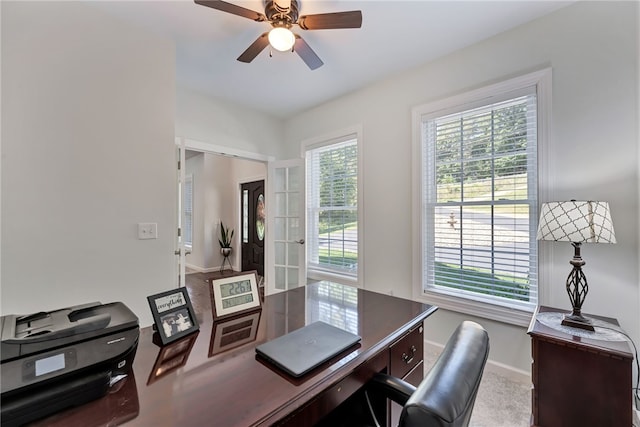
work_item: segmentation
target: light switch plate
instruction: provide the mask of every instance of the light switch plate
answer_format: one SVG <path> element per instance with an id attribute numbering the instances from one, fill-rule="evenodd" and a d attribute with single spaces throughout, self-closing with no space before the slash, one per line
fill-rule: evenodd
<path id="1" fill-rule="evenodd" d="M 142 240 L 145 239 L 158 239 L 157 228 L 157 223 L 138 223 L 138 239 Z"/>

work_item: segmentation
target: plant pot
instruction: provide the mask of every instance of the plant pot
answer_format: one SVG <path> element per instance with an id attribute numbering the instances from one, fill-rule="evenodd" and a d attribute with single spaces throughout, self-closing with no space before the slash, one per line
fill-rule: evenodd
<path id="1" fill-rule="evenodd" d="M 231 253 L 232 249 L 231 247 L 227 247 L 225 248 L 221 248 L 220 252 L 224 257 L 228 257 Z"/>

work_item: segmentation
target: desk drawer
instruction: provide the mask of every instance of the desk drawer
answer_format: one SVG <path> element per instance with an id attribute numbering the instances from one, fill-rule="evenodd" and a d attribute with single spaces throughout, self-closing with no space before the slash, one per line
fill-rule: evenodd
<path id="1" fill-rule="evenodd" d="M 387 352 L 380 352 L 371 359 L 359 366 L 348 376 L 319 394 L 310 402 L 291 416 L 276 425 L 280 427 L 310 427 L 314 426 L 325 416 L 333 411 L 346 400 L 353 395 L 360 389 L 378 372 L 384 372 L 387 365 Z"/>
<path id="2" fill-rule="evenodd" d="M 423 360 L 424 352 L 423 324 L 421 323 L 411 329 L 409 333 L 390 346 L 390 375 L 399 378 L 403 378 L 419 363 Z"/>

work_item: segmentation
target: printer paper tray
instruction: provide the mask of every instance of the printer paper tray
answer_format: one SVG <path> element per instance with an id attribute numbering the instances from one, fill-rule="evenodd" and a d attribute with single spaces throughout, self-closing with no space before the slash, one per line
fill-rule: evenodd
<path id="1" fill-rule="evenodd" d="M 7 398 L 2 398 L 1 421 L 3 427 L 18 426 L 46 416 L 72 406 L 80 405 L 104 396 L 108 392 L 111 375 L 109 371 L 82 375 L 63 382 L 36 390 L 32 390 Z"/>

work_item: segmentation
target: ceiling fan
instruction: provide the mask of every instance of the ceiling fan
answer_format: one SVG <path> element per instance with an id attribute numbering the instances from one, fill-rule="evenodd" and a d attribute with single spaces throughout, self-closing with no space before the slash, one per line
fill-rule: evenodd
<path id="1" fill-rule="evenodd" d="M 297 0 L 267 0 L 264 14 L 220 0 L 193 0 L 197 4 L 250 19 L 259 22 L 269 22 L 273 28 L 269 31 L 262 34 L 236 59 L 249 64 L 269 43 L 275 50 L 286 51 L 291 50 L 297 53 L 310 69 L 314 70 L 323 65 L 322 61 L 306 42 L 298 35 L 291 31 L 292 25 L 298 25 L 300 29 L 307 30 L 354 28 L 360 28 L 362 24 L 362 15 L 361 10 L 298 16 L 299 5 Z"/>

